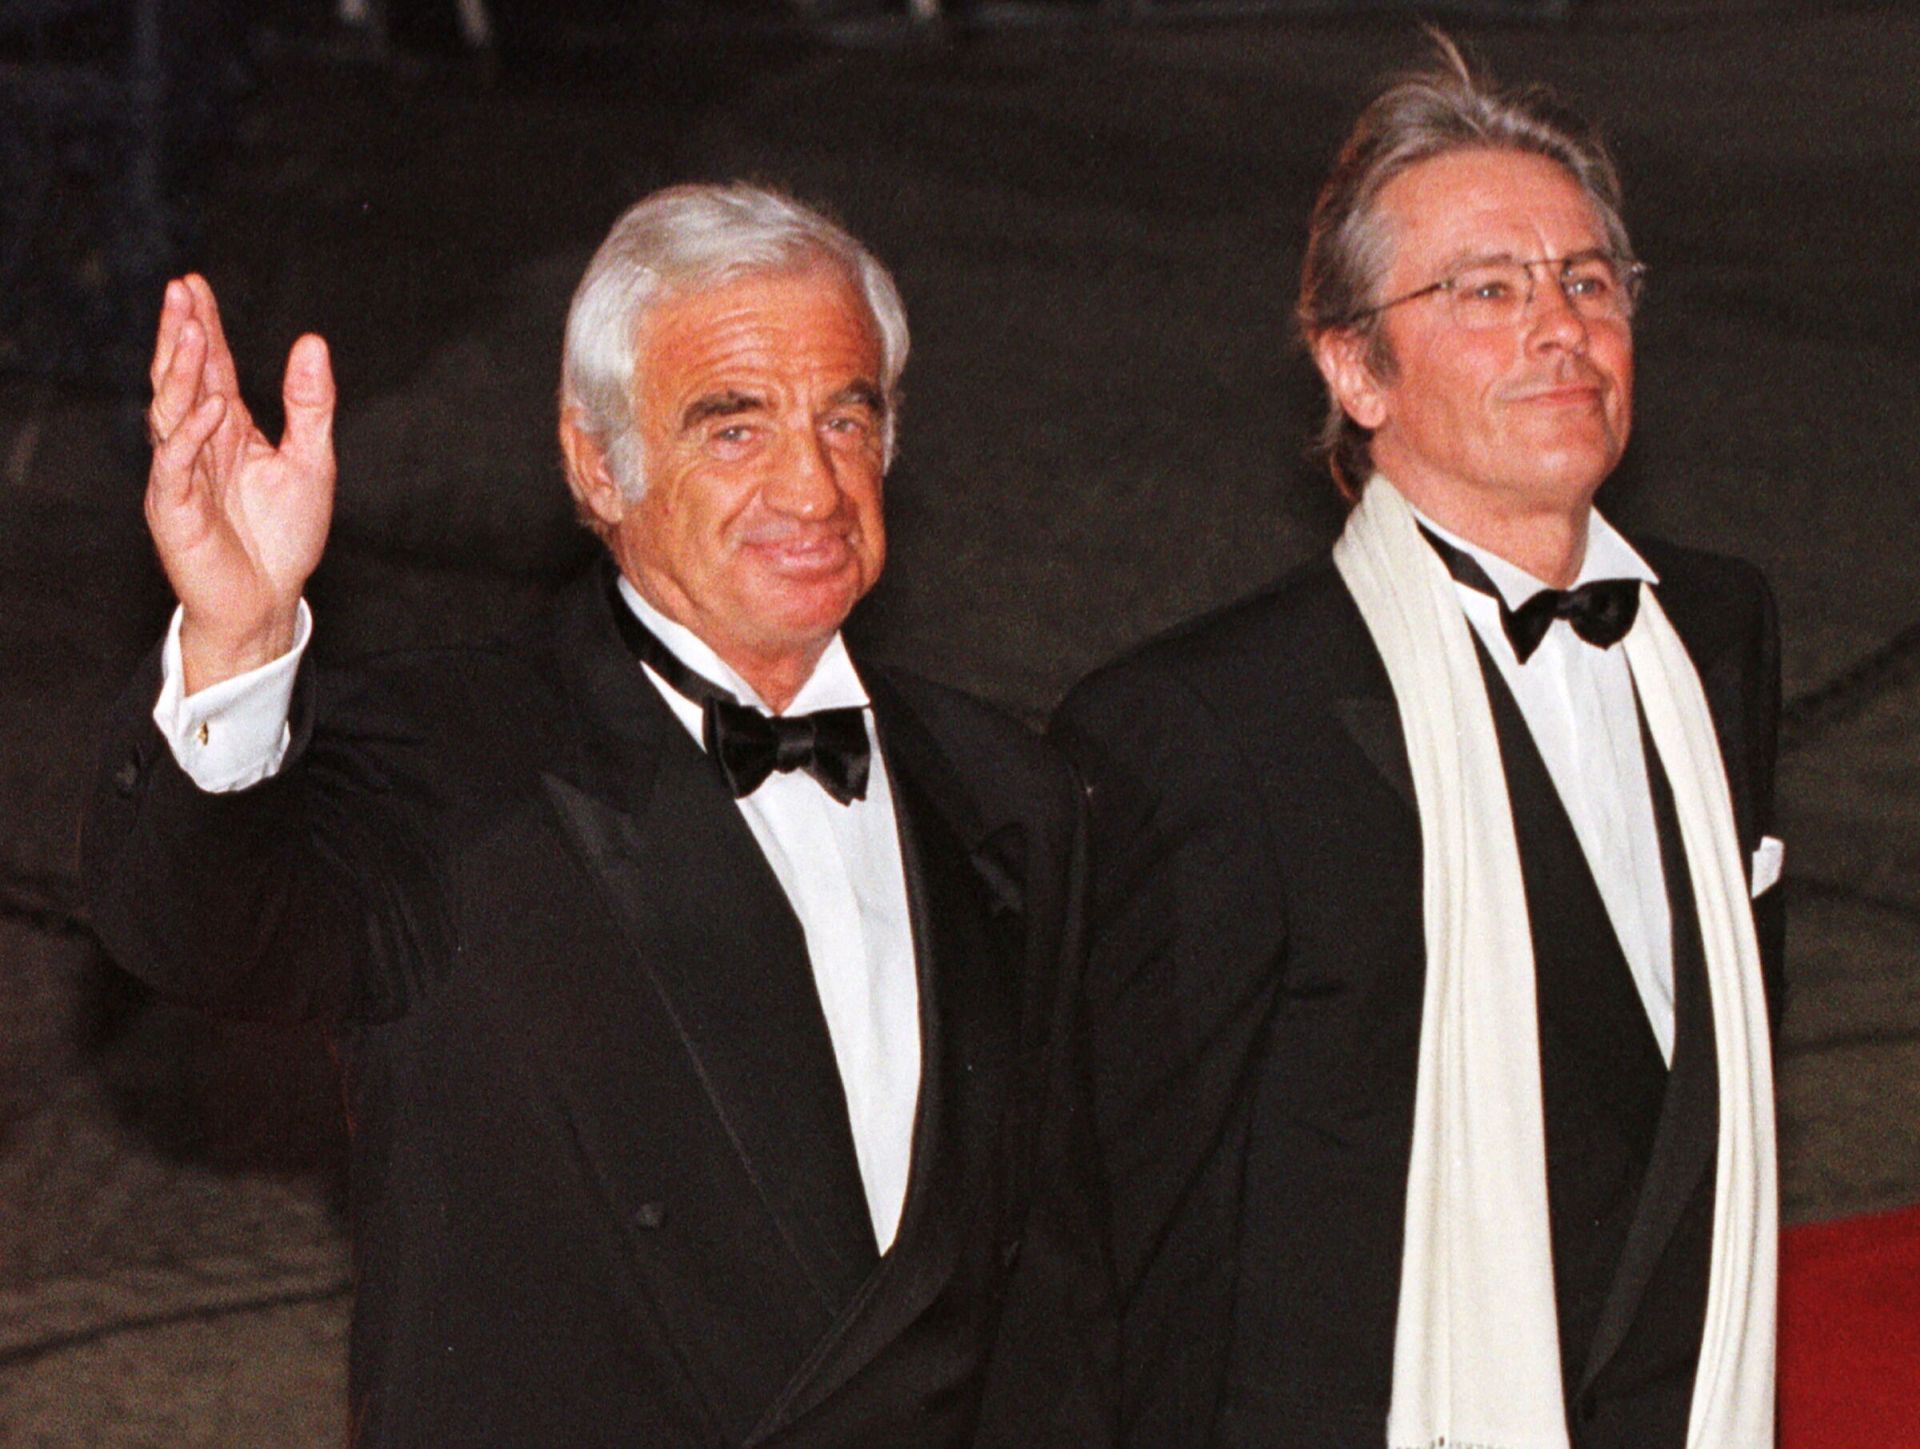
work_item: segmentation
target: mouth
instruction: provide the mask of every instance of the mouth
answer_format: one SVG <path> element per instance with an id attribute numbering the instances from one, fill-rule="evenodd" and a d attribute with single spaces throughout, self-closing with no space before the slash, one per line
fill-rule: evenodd
<path id="1" fill-rule="evenodd" d="M 1558 385 L 1524 393 L 1513 399 L 1517 404 L 1553 407 L 1581 407 L 1598 406 L 1603 396 L 1602 388 L 1593 384 L 1580 383 Z"/>
<path id="2" fill-rule="evenodd" d="M 1607 390 L 1602 379 L 1575 370 L 1572 376 L 1544 379 L 1535 385 L 1519 387 L 1510 400 L 1517 404 L 1547 407 L 1595 407 L 1603 404 Z"/>
<path id="3" fill-rule="evenodd" d="M 806 531 L 782 531 L 744 538 L 740 546 L 761 561 L 764 566 L 781 575 L 794 578 L 807 578 L 833 574 L 845 567 L 853 552 L 850 540 L 842 532 L 810 530 Z"/>

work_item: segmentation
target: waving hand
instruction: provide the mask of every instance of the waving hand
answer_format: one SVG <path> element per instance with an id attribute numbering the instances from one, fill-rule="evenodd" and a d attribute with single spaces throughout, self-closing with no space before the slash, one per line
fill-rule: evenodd
<path id="1" fill-rule="evenodd" d="M 167 285 L 151 372 L 154 395 L 148 418 L 154 448 L 144 510 L 163 568 L 183 608 L 181 641 L 186 690 L 193 692 L 276 658 L 292 646 L 298 600 L 323 551 L 330 521 L 336 468 L 331 435 L 336 394 L 326 343 L 309 333 L 290 350 L 283 385 L 285 430 L 277 447 L 260 432 L 240 396 L 235 369 L 211 288 L 201 276 L 190 275 Z"/>

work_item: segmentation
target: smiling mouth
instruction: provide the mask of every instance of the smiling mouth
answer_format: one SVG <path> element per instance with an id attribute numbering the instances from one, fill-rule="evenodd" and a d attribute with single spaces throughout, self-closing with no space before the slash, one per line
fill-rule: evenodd
<path id="1" fill-rule="evenodd" d="M 1566 375 L 1545 380 L 1531 387 L 1524 387 L 1510 399 L 1517 404 L 1536 404 L 1549 407 L 1596 405 L 1603 402 L 1607 390 L 1603 379 L 1582 368 L 1574 368 Z"/>
<path id="2" fill-rule="evenodd" d="M 1569 386 L 1535 392 L 1513 399 L 1514 406 L 1551 416 L 1565 414 L 1583 417 L 1600 417 L 1606 414 L 1604 395 L 1600 388 Z"/>
<path id="3" fill-rule="evenodd" d="M 848 538 L 839 532 L 807 532 L 746 539 L 742 544 L 780 573 L 801 576 L 836 572 L 845 565 L 852 552 Z"/>

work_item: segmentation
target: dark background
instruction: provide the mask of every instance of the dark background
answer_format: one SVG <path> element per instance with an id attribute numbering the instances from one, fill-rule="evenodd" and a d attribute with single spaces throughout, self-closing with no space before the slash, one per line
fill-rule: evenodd
<path id="1" fill-rule="evenodd" d="M 854 627 L 876 650 L 1040 718 L 1075 676 L 1104 656 L 1324 549 L 1340 521 L 1327 480 L 1301 456 L 1320 394 L 1287 324 L 1307 206 L 1335 145 L 1379 75 L 1422 59 L 1410 10 L 1301 4 L 1229 21 L 1172 0 L 1133 20 L 1070 3 L 976 6 L 971 25 L 922 34 L 879 14 L 809 28 L 777 4 L 509 7 L 491 52 L 463 50 L 444 7 L 396 8 L 387 44 L 328 23 L 321 7 L 161 5 L 82 6 L 79 21 L 27 23 L 74 0 L 12 0 L 0 9 L 0 698 L 0 1441 L 10 1445 L 302 1445 L 338 1442 L 347 1263 L 337 1224 L 338 1109 L 324 1047 L 311 1036 L 216 1024 L 153 1002 L 98 959 L 74 893 L 77 814 L 100 710 L 163 626 L 168 601 L 143 534 L 137 415 L 158 278 L 174 265 L 204 269 L 224 302 L 249 395 L 271 416 L 286 346 L 308 328 L 330 338 L 341 383 L 339 508 L 333 545 L 313 588 L 323 655 L 484 633 L 520 616 L 586 555 L 555 462 L 552 402 L 565 301 L 594 244 L 627 201 L 668 180 L 744 176 L 779 183 L 835 211 L 896 270 L 915 330 L 901 457 L 890 481 L 891 566 Z M 1789 700 L 1781 783 L 1793 925 L 1780 1075 L 1784 1209 L 1797 1222 L 1920 1201 L 1920 759 L 1920 490 L 1916 490 L 1920 21 L 1896 5 L 1594 2 L 1559 16 L 1521 5 L 1440 16 L 1503 80 L 1545 80 L 1605 124 L 1628 180 L 1628 222 L 1652 276 L 1641 320 L 1635 441 L 1601 503 L 1624 526 L 1745 555 L 1767 568 L 1782 599 Z"/>

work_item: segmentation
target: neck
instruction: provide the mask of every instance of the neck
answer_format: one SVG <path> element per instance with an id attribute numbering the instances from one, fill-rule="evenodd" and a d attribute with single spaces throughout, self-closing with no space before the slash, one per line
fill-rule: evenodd
<path id="1" fill-rule="evenodd" d="M 649 586 L 652 582 L 648 575 L 624 571 L 626 579 L 654 611 L 690 632 L 751 687 L 762 702 L 776 714 L 783 712 L 812 676 L 833 635 L 799 645 L 784 643 L 763 648 L 729 635 L 671 591 Z"/>
<path id="2" fill-rule="evenodd" d="M 1577 578 L 1584 559 L 1588 528 L 1584 518 L 1577 520 L 1555 520 L 1550 523 L 1535 521 L 1520 527 L 1489 526 L 1477 529 L 1461 528 L 1443 519 L 1438 521 L 1467 540 L 1513 564 L 1555 589 L 1569 589 Z"/>
<path id="3" fill-rule="evenodd" d="M 811 676 L 825 646 L 803 656 L 786 655 L 775 658 L 748 658 L 731 653 L 708 641 L 718 655 L 748 683 L 775 714 L 783 713 Z"/>
<path id="4" fill-rule="evenodd" d="M 1394 482 L 1409 502 L 1445 530 L 1519 567 L 1551 587 L 1565 589 L 1574 584 L 1584 560 L 1590 522 L 1591 501 L 1583 501 L 1574 508 L 1544 508 L 1521 512 L 1485 506 L 1479 499 L 1439 491 L 1415 492 Z"/>

